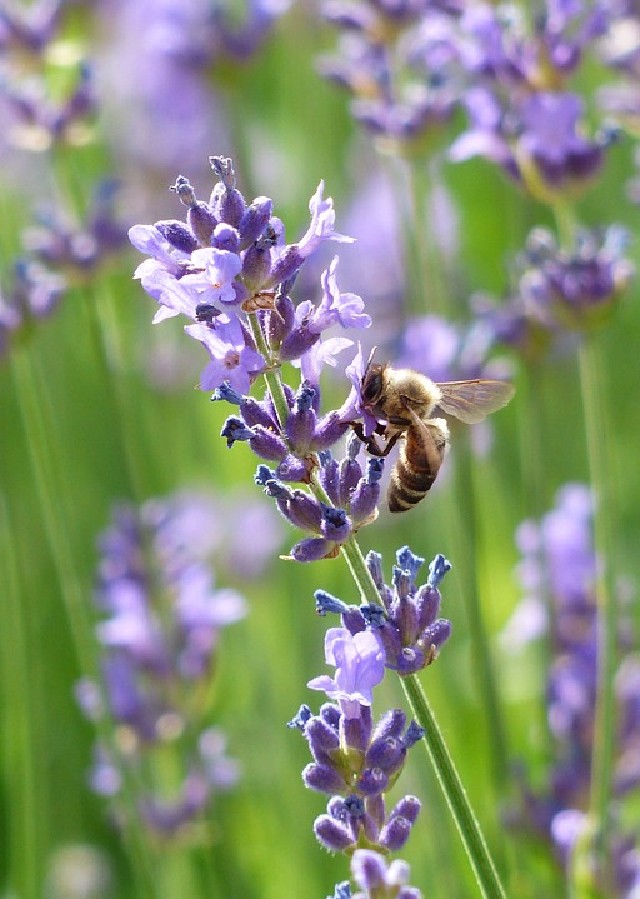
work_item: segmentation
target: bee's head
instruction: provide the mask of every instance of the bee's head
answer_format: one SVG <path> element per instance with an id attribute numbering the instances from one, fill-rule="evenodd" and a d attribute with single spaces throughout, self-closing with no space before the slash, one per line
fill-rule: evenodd
<path id="1" fill-rule="evenodd" d="M 380 399 L 383 391 L 385 365 L 377 364 L 372 363 L 375 347 L 371 353 L 362 379 L 361 388 L 362 401 L 364 406 L 370 408 L 376 405 Z"/>

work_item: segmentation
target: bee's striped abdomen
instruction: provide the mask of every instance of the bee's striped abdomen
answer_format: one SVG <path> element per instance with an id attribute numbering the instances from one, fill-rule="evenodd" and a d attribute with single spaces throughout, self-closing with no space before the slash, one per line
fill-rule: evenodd
<path id="1" fill-rule="evenodd" d="M 404 512 L 419 502 L 428 492 L 435 480 L 444 456 L 446 445 L 446 433 L 437 425 L 419 421 L 405 431 L 405 440 L 401 447 L 399 456 L 391 475 L 387 498 L 390 512 Z"/>

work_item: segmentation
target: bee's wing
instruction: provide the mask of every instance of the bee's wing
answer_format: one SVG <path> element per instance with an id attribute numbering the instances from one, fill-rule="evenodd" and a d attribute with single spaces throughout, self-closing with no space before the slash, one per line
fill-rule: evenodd
<path id="1" fill-rule="evenodd" d="M 478 422 L 507 404 L 513 396 L 515 389 L 512 384 L 504 381 L 487 379 L 477 379 L 446 382 L 437 384 L 441 395 L 438 402 L 439 407 L 446 413 L 454 416 L 463 422 L 471 424 Z"/>

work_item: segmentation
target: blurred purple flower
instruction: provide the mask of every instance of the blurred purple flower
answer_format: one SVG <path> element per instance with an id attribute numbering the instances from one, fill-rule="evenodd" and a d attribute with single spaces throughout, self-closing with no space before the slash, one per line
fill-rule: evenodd
<path id="1" fill-rule="evenodd" d="M 591 835 L 588 823 L 588 801 L 595 726 L 594 715 L 598 684 L 598 611 L 594 588 L 600 569 L 594 552 L 592 530 L 593 498 L 590 490 L 582 484 L 568 484 L 558 492 L 555 507 L 538 522 L 524 521 L 515 535 L 522 557 L 517 570 L 526 595 L 503 633 L 504 648 L 511 649 L 540 635 L 542 626 L 549 634 L 552 656 L 546 683 L 547 715 L 556 755 L 548 776 L 548 787 L 534 791 L 523 780 L 521 822 L 544 834 L 568 871 L 572 868 L 574 851 Z M 615 895 L 626 896 L 623 885 L 635 876 L 630 870 L 628 851 L 635 839 L 621 829 L 619 809 L 622 797 L 640 786 L 640 767 L 635 760 L 640 739 L 640 679 L 635 656 L 623 654 L 625 647 L 634 645 L 627 622 L 621 617 L 618 637 L 622 660 L 616 681 L 618 726 L 613 745 L 615 794 L 610 803 L 614 827 L 611 838 L 611 867 L 617 882 Z M 596 869 L 594 873 L 596 883 L 603 873 Z"/>
<path id="2" fill-rule="evenodd" d="M 122 754 L 119 740 L 103 741 L 109 725 L 102 727 L 92 779 L 95 788 L 116 802 L 129 767 L 135 767 L 138 811 L 147 828 L 170 835 L 200 815 L 216 790 L 227 788 L 235 779 L 235 767 L 224 755 L 224 741 L 218 732 L 203 728 L 210 715 L 197 698 L 200 688 L 209 682 L 220 629 L 245 615 L 244 599 L 234 591 L 214 588 L 211 570 L 203 559 L 212 548 L 209 535 L 203 540 L 194 530 L 207 525 L 207 515 L 200 499 L 191 516 L 186 495 L 164 500 L 152 500 L 139 509 L 125 505 L 116 510 L 112 527 L 101 537 L 102 556 L 95 602 L 103 618 L 95 628 L 102 648 L 102 691 L 86 679 L 78 685 L 77 693 L 82 709 L 93 722 L 106 718 L 129 737 L 131 751 Z M 155 752 L 175 754 L 176 770 L 183 772 L 174 796 L 167 795 L 155 780 Z"/>

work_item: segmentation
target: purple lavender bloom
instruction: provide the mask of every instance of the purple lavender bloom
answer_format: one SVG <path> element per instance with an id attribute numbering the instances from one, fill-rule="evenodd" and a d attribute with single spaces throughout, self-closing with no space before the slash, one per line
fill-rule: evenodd
<path id="1" fill-rule="evenodd" d="M 406 842 L 420 811 L 420 802 L 413 795 L 404 797 L 387 813 L 384 795 L 396 782 L 405 764 L 407 752 L 422 732 L 413 722 L 407 727 L 405 714 L 398 709 L 388 712 L 373 729 L 369 702 L 362 703 L 358 698 L 360 691 L 353 692 L 354 680 L 375 686 L 378 676 L 361 670 L 362 658 L 355 662 L 350 652 L 349 666 L 355 667 L 351 677 L 336 674 L 336 679 L 349 680 L 345 712 L 344 683 L 337 685 L 329 678 L 318 678 L 308 684 L 313 688 L 327 690 L 331 695 L 338 694 L 340 705 L 329 703 L 322 706 L 318 715 L 312 715 L 305 706 L 289 725 L 301 730 L 307 739 L 313 760 L 303 771 L 303 780 L 307 788 L 330 795 L 326 813 L 319 816 L 314 825 L 315 834 L 321 844 L 331 851 L 351 852 L 364 838 L 371 847 L 384 852 L 396 851 Z M 327 643 L 331 655 L 336 644 L 341 653 L 345 636 L 344 629 L 336 629 L 342 634 L 328 636 Z M 374 669 L 380 667 L 374 645 L 367 657 L 373 662 Z"/>
<path id="2" fill-rule="evenodd" d="M 590 330 L 607 322 L 634 273 L 634 266 L 625 254 L 627 238 L 623 228 L 613 225 L 603 231 L 579 231 L 572 248 L 562 249 L 552 234 L 544 228 L 536 228 L 528 236 L 524 252 L 518 259 L 518 282 L 513 297 L 501 306 L 486 297 L 475 297 L 473 302 L 490 342 L 516 349 L 524 358 L 535 360 L 549 350 L 574 345 L 573 335 L 577 332 Z"/>
<path id="3" fill-rule="evenodd" d="M 352 293 L 341 293 L 338 286 L 336 273 L 339 257 L 335 255 L 329 268 L 321 275 L 321 281 L 323 292 L 321 303 L 316 307 L 308 301 L 301 303 L 296 309 L 295 321 L 298 328 L 305 324 L 313 334 L 318 334 L 338 324 L 344 328 L 368 328 L 371 324 L 371 317 L 364 312 L 364 301 L 358 296 Z"/>
<path id="4" fill-rule="evenodd" d="M 147 828 L 171 837 L 203 814 L 215 791 L 228 788 L 237 778 L 237 765 L 226 757 L 224 736 L 204 724 L 209 712 L 194 701 L 198 689 L 209 682 L 220 630 L 245 616 L 244 600 L 236 591 L 215 589 L 211 572 L 202 557 L 211 545 L 192 530 L 204 522 L 201 503 L 191 517 L 185 496 L 175 501 L 152 500 L 139 509 L 125 505 L 116 510 L 112 527 L 101 538 L 102 555 L 96 603 L 103 618 L 97 626 L 98 640 L 102 647 L 102 692 L 88 680 L 78 686 L 78 698 L 87 716 L 94 721 L 104 718 L 108 707 L 108 716 L 136 749 L 123 756 L 116 740 L 98 746 L 92 781 L 97 790 L 111 797 L 116 805 L 128 768 L 135 769 L 138 813 Z M 183 774 L 174 794 L 166 794 L 155 780 L 156 754 L 173 753 L 176 767 Z"/>
<path id="5" fill-rule="evenodd" d="M 336 54 L 322 58 L 319 63 L 320 72 L 352 95 L 352 114 L 384 146 L 401 147 L 426 141 L 442 130 L 451 120 L 458 104 L 460 87 L 460 53 L 453 19 L 432 3 L 387 4 L 343 3 L 331 2 L 324 5 L 325 18 L 343 30 Z"/>
<path id="6" fill-rule="evenodd" d="M 272 213 L 272 200 L 260 196 L 249 206 L 237 188 L 230 158 L 211 156 L 211 164 L 219 179 L 207 204 L 197 200 L 194 189 L 182 175 L 172 188 L 188 210 L 186 224 L 175 221 L 161 221 L 152 226 L 136 225 L 128 232 L 134 247 L 151 256 L 137 267 L 135 276 L 160 306 L 154 322 L 183 313 L 195 323 L 185 329 L 209 350 L 213 361 L 201 378 L 202 389 L 214 389 L 227 379 L 235 389 L 245 392 L 266 361 L 258 352 L 252 338 L 244 337 L 244 351 L 235 318 L 224 318 L 232 307 L 248 336 L 245 316 L 261 314 L 260 324 L 275 362 L 299 360 L 317 342 L 320 332 L 333 325 L 365 327 L 371 323 L 358 296 L 340 293 L 335 279 L 336 259 L 323 279 L 323 298 L 317 310 L 309 304 L 297 314 L 288 293 L 302 264 L 325 240 L 352 241 L 335 230 L 335 212 L 331 198 L 324 198 L 322 182 L 310 202 L 311 221 L 309 229 L 298 243 L 286 245 L 282 223 Z M 336 352 L 346 344 L 333 344 L 325 349 L 322 360 L 331 363 Z M 315 374 L 318 368 L 320 356 L 313 356 L 305 366 Z M 232 374 L 226 377 L 225 366 Z M 236 362 L 239 352 L 244 357 Z"/>
<path id="7" fill-rule="evenodd" d="M 354 459 L 361 446 L 357 442 L 350 462 L 353 478 L 340 481 L 337 499 L 319 501 L 311 492 L 290 489 L 288 483 L 312 484 L 324 467 L 326 452 L 345 436 L 360 413 L 361 356 L 347 372 L 354 387 L 343 406 L 321 415 L 320 375 L 323 364 L 337 366 L 337 355 L 353 343 L 342 336 L 321 340 L 322 332 L 334 326 L 364 328 L 372 323 L 359 296 L 339 291 L 336 278 L 337 256 L 322 277 L 322 296 L 317 306 L 306 300 L 296 308 L 289 294 L 303 261 L 325 240 L 352 241 L 336 231 L 333 201 L 324 198 L 322 182 L 310 202 L 311 225 L 299 243 L 286 245 L 282 224 L 273 214 L 271 200 L 261 196 L 248 206 L 238 188 L 230 158 L 211 156 L 211 164 L 219 179 L 207 204 L 198 200 L 186 177 L 178 177 L 173 190 L 188 209 L 186 224 L 173 220 L 158 221 L 154 226 L 138 225 L 130 230 L 130 240 L 140 251 L 151 255 L 137 269 L 135 275 L 160 306 L 154 322 L 183 313 L 193 322 L 184 329 L 206 347 L 212 360 L 200 377 L 201 388 L 213 391 L 212 399 L 230 402 L 239 412 L 228 417 L 221 432 L 229 447 L 243 441 L 262 459 L 277 465 L 273 471 L 262 465 L 255 480 L 272 496 L 280 513 L 307 534 L 292 548 L 289 558 L 305 562 L 335 557 L 354 531 L 376 520 L 382 462 L 370 463 L 365 474 Z M 296 394 L 278 379 L 281 389 L 273 393 L 271 383 L 261 403 L 246 394 L 259 373 L 279 368 L 284 361 L 299 366 L 304 377 Z"/>
<path id="8" fill-rule="evenodd" d="M 323 614 L 327 611 L 339 611 L 345 627 L 355 634 L 369 627 L 376 633 L 384 648 L 386 666 L 402 675 L 412 674 L 431 664 L 435 659 L 441 646 L 450 637 L 451 622 L 437 617 L 441 601 L 439 584 L 451 565 L 442 555 L 437 556 L 430 565 L 427 583 L 417 588 L 415 578 L 424 560 L 414 555 L 406 546 L 397 552 L 397 564 L 394 568 L 392 587 L 383 583 L 379 555 L 370 551 L 365 560 L 380 593 L 381 605 L 339 606 L 331 602 L 327 605 L 323 601 L 322 590 L 315 595 L 320 604 L 319 611 Z"/>
<path id="9" fill-rule="evenodd" d="M 68 282 L 63 276 L 49 270 L 34 260 L 21 260 L 14 266 L 12 283 L 4 294 L 0 294 L 0 358 L 7 353 L 15 342 L 27 337 L 34 322 L 51 314 L 55 309 L 68 288 Z"/>
<path id="10" fill-rule="evenodd" d="M 11 280 L 0 302 L 0 356 L 6 351 L 10 343 L 27 336 L 35 320 L 47 317 L 54 311 L 71 284 L 82 283 L 95 274 L 96 270 L 106 259 L 124 246 L 125 233 L 115 214 L 114 203 L 117 186 L 114 181 L 106 180 L 96 186 L 89 210 L 81 223 L 72 222 L 61 210 L 42 208 L 36 212 L 36 224 L 25 229 L 20 236 L 24 255 L 14 265 Z"/>
<path id="11" fill-rule="evenodd" d="M 519 608 L 502 636 L 506 646 L 513 648 L 540 635 L 543 629 L 549 634 L 553 656 L 547 676 L 546 697 L 549 728 L 554 739 L 555 757 L 546 788 L 534 791 L 525 781 L 522 785 L 523 805 L 519 820 L 542 834 L 567 870 L 572 868 L 574 851 L 584 851 L 584 840 L 589 839 L 588 801 L 594 738 L 594 715 L 598 684 L 598 611 L 594 589 L 600 567 L 593 548 L 592 524 L 593 498 L 586 485 L 570 484 L 559 490 L 555 507 L 538 522 L 524 521 L 515 536 L 523 557 L 518 569 L 529 611 L 525 617 Z M 640 726 L 640 679 L 637 675 L 637 660 L 624 649 L 634 644 L 624 618 L 618 636 L 623 657 L 616 681 L 618 727 L 614 745 L 614 794 L 610 810 L 615 823 L 611 843 L 611 867 L 617 882 L 615 895 L 625 896 L 623 884 L 631 875 L 621 860 L 636 839 L 624 833 L 618 823 L 622 798 L 640 787 L 640 766 L 636 763 Z M 530 627 L 531 607 L 538 606 L 537 628 Z M 603 873 L 594 869 L 595 883 Z"/>
<path id="12" fill-rule="evenodd" d="M 480 75 L 494 80 L 499 84 L 511 87 L 527 87 L 534 90 L 558 90 L 578 67 L 585 50 L 607 31 L 613 14 L 611 4 L 548 0 L 542 6 L 539 16 L 528 17 L 518 7 L 512 6 L 507 11 L 487 3 L 472 4 L 463 13 L 460 22 L 465 39 L 461 43 L 464 62 L 474 76 Z"/>
<path id="13" fill-rule="evenodd" d="M 126 244 L 126 232 L 124 226 L 116 217 L 115 202 L 119 187 L 118 183 L 112 179 L 106 179 L 96 184 L 91 203 L 83 222 L 78 224 L 71 222 L 61 210 L 42 208 L 36 212 L 36 224 L 23 232 L 22 243 L 27 253 L 52 270 L 59 271 L 76 282 L 94 273 L 97 267 L 111 255 L 123 249 Z"/>
<path id="14" fill-rule="evenodd" d="M 372 690 L 384 677 L 384 651 L 377 635 L 370 630 L 354 634 L 343 628 L 332 628 L 327 631 L 325 638 L 325 660 L 328 665 L 336 666 L 335 678 L 325 675 L 314 678 L 306 684 L 310 689 L 323 690 L 329 698 L 339 703 L 342 713 L 347 719 L 358 716 L 360 705 L 370 705 L 372 701 Z"/>
<path id="15" fill-rule="evenodd" d="M 402 675 L 412 674 L 431 664 L 435 659 L 441 646 L 450 637 L 451 622 L 437 617 L 441 601 L 439 584 L 452 565 L 440 554 L 430 563 L 427 583 L 417 588 L 415 578 L 424 561 L 412 553 L 407 546 L 397 552 L 397 564 L 393 570 L 393 582 L 391 587 L 383 583 L 380 556 L 370 551 L 365 561 L 380 593 L 381 605 L 364 604 L 359 607 L 347 605 L 323 591 L 316 591 L 316 608 L 320 615 L 329 612 L 341 614 L 344 627 L 354 634 L 369 628 L 376 633 L 384 648 L 386 666 Z"/>
<path id="16" fill-rule="evenodd" d="M 42 53 L 54 36 L 59 23 L 62 11 L 67 4 L 67 0 L 39 0 L 27 8 L 19 8 L 9 9 L 6 4 L 0 12 L 0 49 L 4 53 L 16 52 L 20 54 L 31 53 L 37 57 Z"/>
<path id="17" fill-rule="evenodd" d="M 84 145 L 93 139 L 91 124 L 97 110 L 97 106 L 92 69 L 85 61 L 77 65 L 67 95 L 62 99 L 51 99 L 45 61 L 44 46 L 30 46 L 36 66 L 43 71 L 28 78 L 23 77 L 19 65 L 8 64 L 0 88 L 0 95 L 13 121 L 10 125 L 7 133 L 11 141 L 20 148 L 38 152 L 49 150 L 52 146 L 65 144 L 73 146 Z M 53 36 L 48 25 L 40 35 L 47 41 Z M 48 23 L 52 30 L 57 21 L 57 14 Z M 0 33 L 0 46 L 3 37 Z M 16 50 L 15 45 L 9 49 Z"/>
<path id="18" fill-rule="evenodd" d="M 421 891 L 416 888 L 407 886 L 409 875 L 409 867 L 407 863 L 399 859 L 388 862 L 384 856 L 369 849 L 357 849 L 353 854 L 351 864 L 351 873 L 360 890 L 352 895 L 352 899 L 372 899 L 380 895 L 382 891 L 399 899 L 421 899 L 422 895 Z"/>
<path id="19" fill-rule="evenodd" d="M 524 98 L 505 112 L 496 98 L 489 90 L 480 86 L 472 88 L 467 94 L 466 103 L 471 123 L 470 129 L 455 140 L 450 149 L 450 159 L 459 162 L 480 154 L 499 165 L 512 177 L 535 197 L 544 202 L 552 203 L 564 192 L 572 194 L 587 185 L 601 169 L 609 139 L 605 134 L 592 139 L 583 138 L 579 125 L 584 112 L 582 100 L 576 95 L 568 93 L 538 92 Z"/>
<path id="20" fill-rule="evenodd" d="M 201 372 L 200 389 L 212 391 L 225 381 L 234 389 L 243 394 L 248 393 L 252 379 L 263 370 L 265 363 L 263 356 L 257 352 L 254 346 L 248 345 L 248 338 L 237 316 L 221 316 L 212 327 L 202 323 L 185 327 L 186 333 L 200 341 L 208 352 L 211 358 L 209 365 Z"/>
<path id="21" fill-rule="evenodd" d="M 292 490 L 285 481 L 308 481 L 317 467 L 289 455 L 283 458 L 275 471 L 259 465 L 255 480 L 276 502 L 277 508 L 290 523 L 310 534 L 292 548 L 289 558 L 304 562 L 336 557 L 340 550 L 340 546 L 356 531 L 377 519 L 380 494 L 381 459 L 368 464 L 365 473 L 355 458 L 360 447 L 358 439 L 349 440 L 347 458 L 339 465 L 328 450 L 320 448 L 314 438 L 309 446 L 319 451 L 319 481 L 333 505 L 326 505 L 302 490 Z M 225 435 L 233 440 L 242 439 L 247 441 L 256 452 L 268 458 L 267 452 L 272 445 L 282 455 L 286 448 L 276 441 L 273 433 L 269 444 L 267 429 L 259 433 L 258 426 L 250 429 L 245 427 L 240 419 L 236 419 L 237 424 L 225 429 Z M 313 434 L 322 433 L 322 419 L 316 425 L 313 410 L 309 409 L 306 413 Z M 344 426 L 336 419 L 336 425 L 344 433 Z M 279 459 L 275 452 L 271 458 Z"/>

